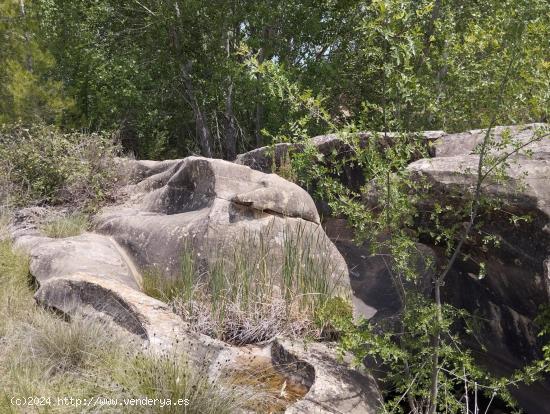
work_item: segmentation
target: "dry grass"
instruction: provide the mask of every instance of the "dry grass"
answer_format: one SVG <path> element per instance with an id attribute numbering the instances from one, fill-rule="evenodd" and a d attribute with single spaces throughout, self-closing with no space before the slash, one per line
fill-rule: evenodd
<path id="1" fill-rule="evenodd" d="M 174 312 L 191 325 L 191 329 L 197 332 L 220 339 L 228 343 L 239 345 L 252 344 L 267 341 L 278 336 L 284 336 L 293 338 L 306 337 L 318 337 L 320 333 L 314 321 L 306 315 L 298 315 L 292 316 L 288 315 L 285 302 L 281 299 L 273 298 L 270 302 L 257 304 L 253 307 L 249 307 L 243 310 L 237 303 L 228 303 L 216 311 L 212 311 L 212 304 L 207 302 L 210 299 L 186 301 L 180 297 L 176 297 L 170 303 Z"/>
<path id="2" fill-rule="evenodd" d="M 157 356 L 140 353 L 130 357 L 124 366 L 116 362 L 112 371 L 114 380 L 120 390 L 129 398 L 134 398 L 167 399 L 174 401 L 181 399 L 188 399 L 188 406 L 163 406 L 150 407 L 146 412 L 169 414 L 174 413 L 229 414 L 238 411 L 246 402 L 243 393 L 228 385 L 210 381 L 204 372 L 190 366 L 184 355 L 173 352 Z"/>
<path id="3" fill-rule="evenodd" d="M 316 323 L 316 313 L 325 306 L 326 302 L 336 296 L 345 296 L 334 276 L 336 272 L 320 233 L 312 234 L 306 232 L 304 227 L 286 227 L 280 244 L 271 243 L 271 228 L 256 234 L 243 234 L 240 241 L 232 246 L 219 246 L 209 250 L 220 252 L 220 257 L 211 260 L 208 271 L 200 271 L 194 263 L 196 255 L 190 248 L 186 248 L 181 261 L 182 267 L 181 274 L 169 278 L 161 272 L 146 272 L 144 279 L 145 292 L 170 303 L 175 311 L 197 331 L 233 344 L 241 345 L 266 341 L 278 336 L 319 338 L 321 333 Z"/>
<path id="4" fill-rule="evenodd" d="M 9 240 L 5 239 L 0 241 L 0 316 L 0 338 L 4 337 L 6 331 L 12 320 L 24 315 L 26 310 L 33 305 L 32 296 L 29 289 L 29 263 L 28 259 L 24 254 L 14 251 Z"/>
<path id="5" fill-rule="evenodd" d="M 41 232 L 48 237 L 57 238 L 61 238 L 77 236 L 83 233 L 89 229 L 90 223 L 88 215 L 76 212 L 67 216 L 61 217 L 57 217 L 45 222 L 41 227 Z"/>
<path id="6" fill-rule="evenodd" d="M 245 402 L 243 391 L 220 383 L 209 381 L 204 371 L 189 367 L 181 355 L 167 355 L 160 357 L 146 353 L 141 347 L 141 343 L 133 343 L 100 321 L 73 314 L 69 322 L 35 305 L 28 277 L 29 273 L 28 260 L 22 253 L 13 251 L 11 243 L 4 239 L 0 244 L 0 338 L 0 413 L 12 413 L 29 412 L 52 413 L 96 412 L 107 413 L 134 412 L 163 413 L 182 412 L 191 413 L 231 413 L 237 411 Z M 32 410 L 28 407 L 18 408 L 10 403 L 11 398 L 30 396 L 49 397 L 55 402 L 59 396 L 87 399 L 99 396 L 120 401 L 124 398 L 189 398 L 189 407 L 143 407 L 139 408 L 128 406 L 78 407 L 67 405 L 53 405 Z"/>

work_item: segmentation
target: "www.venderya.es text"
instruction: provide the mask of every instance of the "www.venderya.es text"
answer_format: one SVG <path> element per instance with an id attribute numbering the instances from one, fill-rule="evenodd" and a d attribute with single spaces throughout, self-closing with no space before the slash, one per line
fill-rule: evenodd
<path id="1" fill-rule="evenodd" d="M 10 401 L 12 405 L 20 407 L 32 407 L 61 406 L 84 407 L 113 406 L 156 407 L 185 406 L 190 405 L 190 400 L 185 398 L 178 399 L 162 398 L 111 398 L 99 396 L 87 398 L 66 397 L 40 397 L 32 396 L 30 397 L 13 397 Z"/>

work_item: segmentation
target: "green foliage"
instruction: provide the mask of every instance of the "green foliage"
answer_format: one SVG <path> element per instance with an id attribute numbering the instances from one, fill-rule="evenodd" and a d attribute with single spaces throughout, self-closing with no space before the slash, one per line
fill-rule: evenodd
<path id="1" fill-rule="evenodd" d="M 117 146 L 113 144 L 112 138 L 106 134 L 63 133 L 54 127 L 37 125 L 27 129 L 20 125 L 5 126 L 0 129 L 0 167 L 5 173 L 3 179 L 8 190 L 2 200 L 3 205 L 20 205 L 32 203 L 74 203 L 92 208 L 109 197 L 109 192 L 117 179 L 114 156 L 117 152 Z"/>
<path id="2" fill-rule="evenodd" d="M 462 4 L 440 0 L 356 0 L 334 1 L 324 0 L 235 2 L 226 0 L 206 4 L 200 1 L 136 2 L 106 0 L 68 3 L 60 0 L 35 0 L 27 4 L 32 59 L 50 61 L 45 72 L 31 72 L 39 86 L 53 84 L 58 87 L 26 88 L 28 71 L 12 82 L 28 91 L 63 90 L 74 102 L 74 108 L 52 99 L 36 99 L 32 102 L 52 101 L 49 107 L 64 107 L 63 124 L 79 128 L 121 129 L 124 145 L 142 157 L 172 157 L 199 151 L 200 129 L 207 130 L 215 154 L 233 158 L 235 149 L 242 151 L 270 142 L 273 136 L 289 136 L 304 127 L 304 108 L 286 97 L 289 93 L 301 95 L 301 102 L 323 97 L 323 106 L 337 125 L 365 123 L 369 130 L 395 129 L 413 131 L 431 129 L 462 130 L 487 125 L 500 75 L 512 52 L 519 54 L 513 82 L 504 98 L 507 110 L 498 115 L 498 125 L 548 119 L 550 68 L 546 52 L 550 26 L 545 0 L 512 0 Z M 14 55 L 20 67 L 26 61 L 21 39 L 18 47 L 1 59 L 10 62 Z M 510 49 L 514 31 L 524 32 L 524 43 L 514 52 Z M 307 127 L 309 135 L 327 131 L 327 124 L 312 122 Z M 26 31 L 11 18 L 10 30 Z M 257 69 L 250 70 L 249 60 L 257 60 Z M 17 14 L 15 5 L 8 2 L 11 15 Z M 273 82 L 273 77 L 289 80 L 286 84 Z M 199 128 L 198 117 L 204 121 L 205 128 Z M 323 117 L 321 113 L 312 113 L 313 118 Z"/>
<path id="3" fill-rule="evenodd" d="M 0 124 L 14 122 L 53 122 L 60 123 L 65 112 L 70 111 L 73 105 L 73 100 L 64 94 L 62 81 L 49 76 L 56 64 L 42 36 L 40 36 L 36 16 L 33 15 L 33 9 L 26 8 L 25 1 L 2 0 L 0 4 L 0 39 L 2 39 L 2 46 L 0 53 Z"/>

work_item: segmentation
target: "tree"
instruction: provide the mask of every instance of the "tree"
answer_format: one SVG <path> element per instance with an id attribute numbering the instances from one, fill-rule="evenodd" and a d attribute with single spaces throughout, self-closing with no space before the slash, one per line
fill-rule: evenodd
<path id="1" fill-rule="evenodd" d="M 232 159 L 235 154 L 270 142 L 269 135 L 286 125 L 288 103 L 271 93 L 268 79 L 258 72 L 251 78 L 244 62 L 251 55 L 261 63 L 275 63 L 290 81 L 316 96 L 323 96 L 325 109 L 340 123 L 366 122 L 370 128 L 381 130 L 384 124 L 381 107 L 386 108 L 386 120 L 391 130 L 397 120 L 402 130 L 444 129 L 452 131 L 481 126 L 488 123 L 491 111 L 483 104 L 495 91 L 495 74 L 501 72 L 507 51 L 504 33 L 511 19 L 527 21 L 525 46 L 518 58 L 523 68 L 507 91 L 510 108 L 496 120 L 500 124 L 547 120 L 549 68 L 545 42 L 550 34 L 550 26 L 543 0 L 514 0 L 461 4 L 445 0 L 346 0 L 258 1 L 226 0 L 210 3 L 198 1 L 122 1 L 102 0 L 95 2 L 52 0 L 34 0 L 33 6 L 41 25 L 33 28 L 34 35 L 56 60 L 52 73 L 75 99 L 77 109 L 66 126 L 98 129 L 121 128 L 124 143 L 141 157 L 177 156 L 194 151 Z M 324 132 L 314 127 L 309 133 Z"/>
<path id="2" fill-rule="evenodd" d="M 425 148 L 421 140 L 407 131 L 411 107 L 417 101 L 403 102 L 402 97 L 413 96 L 417 91 L 415 81 L 411 84 L 403 83 L 403 75 L 412 68 L 403 65 L 403 55 L 394 53 L 401 43 L 410 44 L 409 40 L 401 36 L 401 25 L 394 26 L 388 18 L 388 10 L 380 8 L 380 21 L 368 30 L 378 47 L 371 53 L 382 62 L 378 82 L 370 86 L 379 89 L 380 101 L 368 104 L 377 111 L 374 116 L 366 113 L 364 124 L 342 128 L 322 106 L 322 100 L 304 92 L 275 65 L 252 60 L 250 64 L 253 72 L 261 71 L 266 79 L 274 84 L 271 90 L 277 98 L 289 102 L 290 123 L 275 132 L 274 141 L 297 142 L 304 149 L 292 155 L 293 166 L 301 184 L 330 206 L 332 214 L 346 217 L 355 230 L 358 240 L 368 238 L 376 253 L 383 255 L 402 303 L 401 314 L 390 320 L 357 324 L 348 316 L 327 308 L 326 316 L 341 332 L 343 349 L 354 352 L 360 364 L 368 356 L 383 362 L 386 373 L 384 379 L 391 391 L 385 406 L 386 412 L 401 412 L 405 400 L 411 413 L 460 412 L 468 408 L 468 397 L 474 392 L 475 413 L 479 411 L 478 391 L 487 395 L 487 409 L 497 398 L 514 405 L 506 387 L 521 382 L 531 382 L 550 367 L 547 360 L 536 361 L 508 378 L 493 378 L 476 364 L 468 349 L 462 344 L 461 335 L 451 328 L 458 320 L 468 324 L 469 314 L 442 301 L 441 288 L 450 269 L 463 254 L 462 249 L 465 241 L 475 231 L 482 212 L 500 207 L 499 201 L 485 196 L 482 190 L 485 181 L 498 178 L 510 157 L 525 147 L 526 143 L 512 143 L 512 151 L 496 158 L 488 155 L 500 147 L 491 138 L 491 132 L 504 108 L 514 107 L 515 95 L 509 94 L 508 86 L 517 87 L 514 81 L 523 69 L 525 43 L 530 37 L 531 20 L 520 13 L 511 16 L 499 42 L 503 44 L 501 54 L 506 60 L 498 65 L 502 72 L 491 71 L 487 80 L 487 99 L 482 103 L 487 114 L 491 114 L 484 140 L 480 147 L 476 187 L 470 198 L 464 194 L 463 210 L 457 206 L 449 208 L 456 214 L 452 223 L 468 222 L 466 229 L 459 226 L 436 225 L 437 238 L 447 247 L 448 255 L 444 264 L 437 267 L 432 262 L 434 277 L 427 292 L 421 276 L 416 270 L 420 254 L 416 242 L 425 229 L 416 225 L 423 198 L 431 197 L 424 182 L 412 177 L 406 167 L 413 155 L 422 154 Z M 309 140 L 309 129 L 317 124 L 330 130 L 340 131 L 340 138 L 348 145 L 345 157 L 340 154 L 320 154 Z M 352 164 L 362 171 L 366 183 L 359 189 L 345 187 L 340 179 L 345 164 Z M 434 208 L 435 223 L 443 223 L 444 212 Z M 369 130 L 373 133 L 365 139 L 355 134 L 357 130 Z M 548 132 L 535 135 L 534 140 L 548 138 Z M 372 125 L 381 125 L 379 133 L 372 130 Z M 390 136 L 389 129 L 400 132 Z M 470 114 L 476 120 L 480 114 Z M 484 234 L 487 241 L 493 236 Z M 461 122 L 462 113 L 456 119 Z M 407 58 L 413 60 L 412 52 Z"/>
<path id="3" fill-rule="evenodd" d="M 32 10 L 24 0 L 12 1 L 3 0 L 0 4 L 0 37 L 2 41 L 2 47 L 0 51 L 0 123 L 19 121 L 27 123 L 43 120 L 47 122 L 61 122 L 66 111 L 70 111 L 73 102 L 65 96 L 62 83 L 49 75 L 55 63 L 51 55 L 36 36 L 37 22 Z"/>

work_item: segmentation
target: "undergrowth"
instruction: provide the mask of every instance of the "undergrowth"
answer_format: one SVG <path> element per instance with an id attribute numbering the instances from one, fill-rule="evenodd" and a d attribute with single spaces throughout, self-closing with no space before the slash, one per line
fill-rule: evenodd
<path id="1" fill-rule="evenodd" d="M 0 206 L 25 206 L 31 204 L 68 204 L 93 209 L 108 199 L 119 177 L 115 156 L 119 153 L 119 147 L 115 144 L 112 136 L 105 134 L 65 133 L 54 127 L 39 125 L 28 128 L 17 125 L 0 126 L 0 169 L 3 173 L 0 179 Z"/>
<path id="2" fill-rule="evenodd" d="M 197 254 L 190 245 L 185 247 L 181 257 L 181 274 L 168 276 L 157 269 L 150 269 L 144 276 L 144 291 L 150 295 L 170 303 L 175 311 L 197 331 L 230 343 L 241 345 L 265 341 L 280 335 L 292 337 L 311 337 L 319 340 L 323 333 L 316 321 L 316 315 L 332 298 L 347 295 L 341 285 L 344 276 L 341 269 L 331 262 L 329 247 L 319 231 L 308 231 L 307 227 L 285 225 L 279 238 L 273 236 L 274 229 L 268 228 L 256 233 L 244 233 L 236 243 L 226 243 L 208 249 L 219 253 L 205 266 L 197 266 Z"/>

